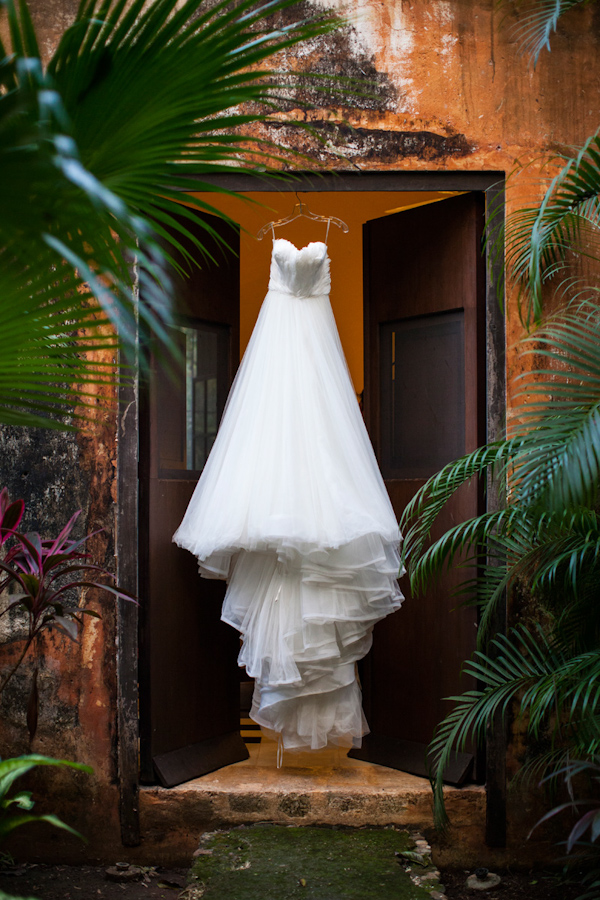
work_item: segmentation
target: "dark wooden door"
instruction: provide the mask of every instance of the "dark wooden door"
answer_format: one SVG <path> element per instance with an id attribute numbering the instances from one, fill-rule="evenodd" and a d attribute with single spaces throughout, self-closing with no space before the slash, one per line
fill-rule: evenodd
<path id="1" fill-rule="evenodd" d="M 229 243 L 229 252 L 197 226 L 198 235 L 216 262 L 206 258 L 199 269 L 183 262 L 189 276 L 174 275 L 179 318 L 174 334 L 184 360 L 173 375 L 156 360 L 145 396 L 141 450 L 141 518 L 144 537 L 141 558 L 144 580 L 141 605 L 141 720 L 143 780 L 153 781 L 157 774 L 164 787 L 177 784 L 249 756 L 239 732 L 239 679 L 236 659 L 239 645 L 237 632 L 219 620 L 225 583 L 200 578 L 194 555 L 172 543 L 172 535 L 180 523 L 213 442 L 239 356 L 239 234 L 220 220 L 211 217 L 211 226 Z"/>
<path id="2" fill-rule="evenodd" d="M 481 254 L 483 196 L 471 193 L 367 222 L 364 228 L 365 293 L 365 418 L 397 517 L 425 480 L 448 462 L 479 446 L 485 439 L 484 269 Z M 373 647 L 363 669 L 365 710 L 372 732 L 356 756 L 419 774 L 426 774 L 425 749 L 450 705 L 443 699 L 468 687 L 460 668 L 476 646 L 476 609 L 464 607 L 452 591 L 470 572 L 454 568 L 419 597 L 411 597 L 406 577 L 400 581 L 406 600 L 399 611 L 376 626 Z M 455 523 L 479 513 L 481 497 L 476 483 L 465 486 L 440 516 L 435 533 L 440 534 Z M 458 784 L 468 776 L 473 755 L 463 754 L 447 773 L 447 780 Z"/>

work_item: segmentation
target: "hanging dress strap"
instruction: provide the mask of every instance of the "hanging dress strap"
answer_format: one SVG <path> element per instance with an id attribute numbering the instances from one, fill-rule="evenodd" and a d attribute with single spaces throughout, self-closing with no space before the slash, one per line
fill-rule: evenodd
<path id="1" fill-rule="evenodd" d="M 327 247 L 328 241 L 328 237 L 331 223 L 331 219 L 328 219 L 327 222 L 327 226 L 326 235 L 325 244 Z"/>

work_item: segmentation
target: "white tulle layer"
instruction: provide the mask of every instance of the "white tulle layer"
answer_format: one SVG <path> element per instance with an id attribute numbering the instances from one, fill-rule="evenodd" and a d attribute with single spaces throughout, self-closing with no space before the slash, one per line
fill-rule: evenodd
<path id="1" fill-rule="evenodd" d="M 267 731 L 281 736 L 285 748 L 321 747 L 330 742 L 357 746 L 366 730 L 354 665 L 369 649 L 373 624 L 399 607 L 402 598 L 397 584 L 399 529 L 357 403 L 327 295 L 307 296 L 270 288 L 232 388 L 213 449 L 174 541 L 196 554 L 203 576 L 229 580 L 222 618 L 241 631 L 243 642 L 239 661 L 256 680 L 252 717 Z M 310 266 L 329 265 L 322 243 L 297 251 L 282 240 L 274 245 L 295 272 L 294 252 L 310 276 Z M 318 273 L 317 284 L 328 284 L 328 269 Z"/>
<path id="2" fill-rule="evenodd" d="M 371 645 L 373 624 L 400 607 L 402 598 L 397 585 L 398 563 L 397 549 L 383 544 L 377 535 L 367 535 L 343 547 L 327 552 L 322 550 L 310 556 L 273 550 L 263 551 L 240 551 L 233 562 L 222 617 L 241 632 L 243 640 L 238 661 L 257 682 L 251 716 L 269 733 L 281 735 L 284 748 L 291 749 L 305 747 L 316 749 L 331 743 L 360 746 L 360 739 L 368 730 L 362 711 L 360 692 L 355 677 L 355 663 L 367 653 Z"/>
<path id="3" fill-rule="evenodd" d="M 365 534 L 379 534 L 390 543 L 399 543 L 398 526 L 372 450 L 355 396 L 327 295 L 303 299 L 269 290 L 230 394 L 216 440 L 175 540 L 198 557 L 203 573 L 227 579 L 231 554 L 238 548 L 260 550 L 283 543 L 294 548 L 339 547 Z"/>

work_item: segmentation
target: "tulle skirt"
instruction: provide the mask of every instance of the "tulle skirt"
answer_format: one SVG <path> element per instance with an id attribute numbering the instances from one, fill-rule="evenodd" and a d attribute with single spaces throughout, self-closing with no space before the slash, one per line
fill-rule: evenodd
<path id="1" fill-rule="evenodd" d="M 229 580 L 222 617 L 241 632 L 243 641 L 239 661 L 257 681 L 251 715 L 269 734 L 280 736 L 285 748 L 321 748 L 329 742 L 356 747 L 367 730 L 354 665 L 370 649 L 373 624 L 398 608 L 402 600 L 397 581 L 399 573 L 399 530 L 356 400 L 327 294 L 306 299 L 270 289 L 230 393 L 215 444 L 174 541 L 197 555 L 202 576 Z"/>

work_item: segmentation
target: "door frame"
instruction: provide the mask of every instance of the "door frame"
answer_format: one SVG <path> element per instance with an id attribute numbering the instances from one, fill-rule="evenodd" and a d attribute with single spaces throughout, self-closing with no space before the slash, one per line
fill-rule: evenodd
<path id="1" fill-rule="evenodd" d="M 326 173 L 305 172 L 289 173 L 291 179 L 284 183 L 253 175 L 233 172 L 202 178 L 203 183 L 216 184 L 237 192 L 286 192 L 296 190 L 304 192 L 415 191 L 479 191 L 485 194 L 486 208 L 497 211 L 493 233 L 489 235 L 488 246 L 492 246 L 503 224 L 505 172 L 496 171 L 471 171 L 435 172 L 417 171 L 350 172 L 330 170 Z M 119 600 L 117 618 L 117 756 L 121 839 L 124 846 L 138 846 L 141 840 L 139 816 L 139 767 L 138 674 L 139 620 L 137 606 Z M 120 385 L 117 430 L 116 576 L 120 586 L 137 594 L 140 582 L 139 559 L 139 492 L 138 471 L 140 459 L 139 429 L 140 421 L 140 366 L 135 362 L 127 380 Z M 506 435 L 506 413 L 505 319 L 502 302 L 502 261 L 486 253 L 486 441 L 498 440 Z M 506 729 L 499 718 L 488 730 L 486 742 L 486 843 L 492 847 L 504 847 L 506 842 Z M 486 508 L 491 511 L 500 508 L 500 485 L 490 482 L 487 487 Z M 506 631 L 506 603 L 498 609 L 493 626 L 495 632 Z M 190 190 L 194 190 L 194 179 L 190 179 Z"/>

